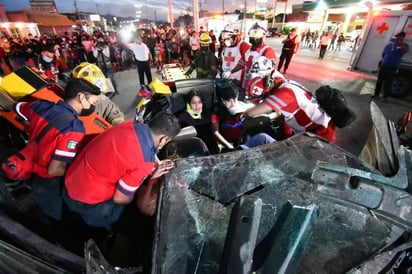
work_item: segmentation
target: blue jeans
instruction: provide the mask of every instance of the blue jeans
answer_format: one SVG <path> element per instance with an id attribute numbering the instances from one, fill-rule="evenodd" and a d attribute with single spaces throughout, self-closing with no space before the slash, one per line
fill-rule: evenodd
<path id="1" fill-rule="evenodd" d="M 35 174 L 32 186 L 32 192 L 35 200 L 38 205 L 46 215 L 58 221 L 62 219 L 63 205 L 62 193 L 63 177 L 61 176 L 50 178 L 43 178 Z"/>
<path id="2" fill-rule="evenodd" d="M 248 141 L 241 145 L 239 146 L 243 149 L 246 149 L 258 146 L 260 145 L 269 144 L 276 142 L 276 140 L 269 135 L 265 133 L 259 133 L 249 138 L 249 140 Z"/>
<path id="3" fill-rule="evenodd" d="M 101 68 L 102 71 L 105 76 L 106 77 L 110 79 L 111 81 L 115 92 L 119 92 L 117 90 L 117 85 L 112 68 Z"/>
<path id="4" fill-rule="evenodd" d="M 396 74 L 397 68 L 385 67 L 387 66 L 381 65 L 378 72 L 378 76 L 375 88 L 375 92 L 374 94 L 376 97 L 379 96 L 383 85 L 383 93 L 384 91 L 383 97 L 385 98 L 390 96 L 391 92 L 392 84 L 396 76 Z"/>
<path id="5" fill-rule="evenodd" d="M 78 218 L 84 223 L 90 227 L 95 228 L 104 228 L 109 231 L 111 231 L 113 225 L 117 222 L 121 215 L 124 209 L 125 205 L 116 203 L 111 199 L 101 203 L 95 204 L 88 204 L 77 201 L 71 199 L 67 193 L 66 188 L 63 191 L 63 199 L 68 208 L 74 217 Z"/>

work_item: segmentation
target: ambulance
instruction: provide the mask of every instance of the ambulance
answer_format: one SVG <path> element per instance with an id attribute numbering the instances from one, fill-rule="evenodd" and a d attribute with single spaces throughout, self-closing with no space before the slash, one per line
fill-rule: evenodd
<path id="1" fill-rule="evenodd" d="M 406 34 L 404 42 L 408 44 L 410 49 L 403 57 L 400 65 L 398 69 L 397 75 L 392 87 L 392 95 L 397 96 L 402 96 L 412 92 L 412 10 L 390 11 L 388 10 L 372 11 L 367 22 L 365 31 L 362 36 L 360 44 L 352 59 L 351 66 L 351 70 L 366 73 L 377 74 L 378 68 L 378 64 L 381 59 L 382 52 L 384 48 L 389 42 L 392 37 L 403 30 Z"/>

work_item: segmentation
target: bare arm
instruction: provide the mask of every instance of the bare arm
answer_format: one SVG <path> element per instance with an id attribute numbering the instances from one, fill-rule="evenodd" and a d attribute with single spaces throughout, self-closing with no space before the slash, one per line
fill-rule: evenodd
<path id="1" fill-rule="evenodd" d="M 232 74 L 235 73 L 240 70 L 244 68 L 244 65 L 240 62 L 242 61 L 239 61 L 234 68 L 231 69 L 231 72 Z"/>
<path id="2" fill-rule="evenodd" d="M 220 134 L 219 129 L 219 124 L 217 123 L 212 123 L 211 127 L 212 133 L 212 134 L 218 142 L 225 146 L 226 148 L 230 149 L 234 149 L 233 145 L 230 143 Z"/>
<path id="3" fill-rule="evenodd" d="M 117 189 L 116 189 L 114 193 L 113 198 L 112 198 L 115 203 L 122 204 L 129 204 L 134 199 L 134 195 L 126 195 Z"/>
<path id="4" fill-rule="evenodd" d="M 256 106 L 251 108 L 247 110 L 246 111 L 244 114 L 245 117 L 253 117 L 261 114 L 265 114 L 268 113 L 273 112 L 272 108 L 269 106 L 263 103 L 257 105 Z"/>
<path id="5" fill-rule="evenodd" d="M 162 183 L 161 177 L 166 174 L 174 167 L 174 163 L 170 160 L 162 160 L 164 161 L 159 161 L 155 170 L 151 176 L 149 182 L 145 185 L 140 186 L 136 193 L 137 199 L 136 203 L 138 208 L 141 213 L 148 216 L 152 216 L 155 212 L 157 203 L 158 194 L 160 187 L 161 181 Z"/>
<path id="6" fill-rule="evenodd" d="M 405 53 L 407 53 L 409 50 L 409 46 L 403 42 L 401 44 L 402 51 Z"/>
<path id="7" fill-rule="evenodd" d="M 158 196 L 158 194 L 160 187 L 161 180 L 159 178 L 155 179 L 152 178 L 148 183 L 147 185 L 142 185 L 138 190 L 136 194 L 137 196 L 136 204 L 140 212 L 145 215 L 150 216 L 154 215 L 156 208 Z"/>
<path id="8" fill-rule="evenodd" d="M 48 166 L 48 173 L 53 176 L 63 176 L 66 170 L 67 164 L 64 162 L 55 160 L 51 160 Z"/>

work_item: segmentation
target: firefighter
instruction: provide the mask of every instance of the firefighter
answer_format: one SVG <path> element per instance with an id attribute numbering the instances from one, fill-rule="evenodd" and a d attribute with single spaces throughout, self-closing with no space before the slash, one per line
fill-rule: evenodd
<path id="1" fill-rule="evenodd" d="M 212 40 L 208 33 L 202 33 L 199 38 L 200 46 L 200 51 L 196 52 L 194 56 L 193 60 L 189 68 L 184 74 L 188 76 L 196 69 L 196 78 L 215 78 L 218 72 L 218 62 L 217 58 L 214 53 L 211 52 L 209 47 L 212 42 Z"/>

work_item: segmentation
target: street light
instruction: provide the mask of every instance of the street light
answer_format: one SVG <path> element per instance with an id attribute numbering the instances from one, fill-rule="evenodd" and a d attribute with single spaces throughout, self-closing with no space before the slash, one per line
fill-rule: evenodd
<path id="1" fill-rule="evenodd" d="M 320 31 L 323 31 L 323 29 L 327 21 L 328 15 L 328 8 L 324 0 L 319 0 L 319 1 L 316 7 L 316 10 L 323 11 L 324 11 L 324 13 L 322 23 L 320 29 Z"/>

